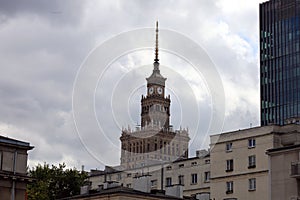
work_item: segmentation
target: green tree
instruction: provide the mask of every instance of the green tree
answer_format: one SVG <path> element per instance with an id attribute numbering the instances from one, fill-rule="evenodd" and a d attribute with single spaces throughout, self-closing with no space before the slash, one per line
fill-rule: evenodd
<path id="1" fill-rule="evenodd" d="M 84 185 L 84 182 L 87 177 L 87 173 L 78 171 L 75 168 L 71 169 L 64 169 L 67 167 L 64 163 L 57 166 L 53 165 L 50 168 L 48 163 L 43 165 L 38 165 L 34 168 L 29 171 L 30 176 L 35 180 L 32 183 L 28 184 L 27 191 L 28 196 L 28 200 L 53 200 L 70 196 L 80 194 L 80 187 Z"/>

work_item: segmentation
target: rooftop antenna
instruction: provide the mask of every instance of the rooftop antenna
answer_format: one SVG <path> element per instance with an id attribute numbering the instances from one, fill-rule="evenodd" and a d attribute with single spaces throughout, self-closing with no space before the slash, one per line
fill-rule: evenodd
<path id="1" fill-rule="evenodd" d="M 155 60 L 154 58 L 155 63 L 158 63 L 159 62 L 158 55 L 158 31 L 159 33 L 158 26 L 158 21 L 156 21 L 156 38 L 155 53 Z"/>

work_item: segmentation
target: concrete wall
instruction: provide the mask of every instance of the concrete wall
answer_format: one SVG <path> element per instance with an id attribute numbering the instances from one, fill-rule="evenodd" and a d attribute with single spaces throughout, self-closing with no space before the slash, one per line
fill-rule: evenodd
<path id="1" fill-rule="evenodd" d="M 274 145 L 273 127 L 261 127 L 226 133 L 219 135 L 212 136 L 212 141 L 211 158 L 211 199 L 223 199 L 227 198 L 248 199 L 269 199 L 268 186 L 268 171 L 269 167 L 268 162 L 268 156 L 265 154 L 266 150 L 272 148 Z M 253 168 L 248 168 L 249 164 L 248 157 L 254 155 L 255 155 L 256 161 L 256 166 Z M 226 194 L 226 183 L 232 181 L 233 181 L 233 194 Z M 233 159 L 233 171 L 226 172 L 226 161 Z M 249 191 L 249 179 L 254 178 L 256 179 L 256 189 Z M 255 139 L 255 147 L 248 147 L 248 139 Z M 226 151 L 226 143 L 232 143 L 232 150 Z"/>
<path id="2" fill-rule="evenodd" d="M 294 162 L 299 161 L 299 159 L 300 147 L 288 150 L 284 150 L 271 153 L 270 152 L 271 176 L 271 194 L 272 200 L 280 200 L 285 199 L 289 200 L 292 198 L 290 197 L 295 197 L 299 196 L 300 197 L 299 191 L 300 176 L 298 179 L 290 176 L 291 174 L 291 163 Z"/>
<path id="3" fill-rule="evenodd" d="M 251 200 L 255 199 L 264 200 L 268 200 L 269 197 L 268 192 L 268 175 L 267 173 L 263 173 L 261 174 L 257 174 L 251 175 L 249 174 L 241 176 L 231 177 L 229 177 L 222 179 L 211 180 L 211 199 L 220 200 L 222 200 L 228 198 L 235 198 L 243 200 Z M 248 184 L 248 180 L 251 178 L 256 178 L 256 190 L 252 191 L 249 191 Z M 226 181 L 233 181 L 234 185 L 233 186 L 233 193 L 231 194 L 226 194 Z"/>

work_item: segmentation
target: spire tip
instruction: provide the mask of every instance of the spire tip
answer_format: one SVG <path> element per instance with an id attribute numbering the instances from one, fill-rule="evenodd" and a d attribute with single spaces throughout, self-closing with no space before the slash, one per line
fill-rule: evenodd
<path id="1" fill-rule="evenodd" d="M 159 33 L 158 26 L 158 21 L 156 21 L 156 40 L 155 55 L 155 60 L 154 58 L 155 63 L 158 63 L 159 62 L 158 55 L 158 31 Z"/>

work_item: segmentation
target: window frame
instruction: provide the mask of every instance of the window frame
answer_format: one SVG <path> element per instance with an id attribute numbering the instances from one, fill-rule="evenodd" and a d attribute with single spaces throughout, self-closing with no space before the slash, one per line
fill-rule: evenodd
<path id="1" fill-rule="evenodd" d="M 172 177 L 166 177 L 166 187 L 171 186 L 172 186 Z"/>
<path id="2" fill-rule="evenodd" d="M 210 159 L 206 159 L 208 160 L 205 160 L 205 164 L 210 164 Z"/>
<path id="3" fill-rule="evenodd" d="M 256 189 L 256 178 L 251 178 L 249 179 L 248 180 L 248 190 L 251 191 L 255 191 Z"/>
<path id="4" fill-rule="evenodd" d="M 158 180 L 156 179 L 152 180 L 151 181 L 151 187 L 153 187 L 157 186 Z"/>
<path id="5" fill-rule="evenodd" d="M 179 175 L 178 178 L 178 184 L 180 185 L 184 185 L 184 175 Z"/>
<path id="6" fill-rule="evenodd" d="M 252 168 L 256 168 L 256 155 L 252 155 L 248 156 L 248 169 Z"/>
<path id="7" fill-rule="evenodd" d="M 204 171 L 204 182 L 210 182 L 210 171 L 206 171 L 205 173 Z"/>
<path id="8" fill-rule="evenodd" d="M 193 173 L 192 175 L 191 173 L 191 185 L 196 185 L 198 182 L 198 174 L 197 173 Z"/>
<path id="9" fill-rule="evenodd" d="M 116 180 L 118 181 L 122 180 L 122 174 L 120 172 L 118 175 L 117 173 L 117 177 Z"/>
<path id="10" fill-rule="evenodd" d="M 256 139 L 254 138 L 250 138 L 252 139 L 248 139 L 248 148 L 250 149 L 251 148 L 255 148 L 256 146 Z"/>
<path id="11" fill-rule="evenodd" d="M 228 159 L 230 160 L 226 160 L 226 172 L 230 172 L 234 170 L 234 163 L 233 159 Z"/>
<path id="12" fill-rule="evenodd" d="M 232 142 L 227 142 L 225 148 L 226 152 L 232 152 L 232 148 L 233 144 Z"/>
<path id="13" fill-rule="evenodd" d="M 227 181 L 226 184 L 226 194 L 232 194 L 233 192 L 233 188 L 234 186 L 233 181 Z"/>

